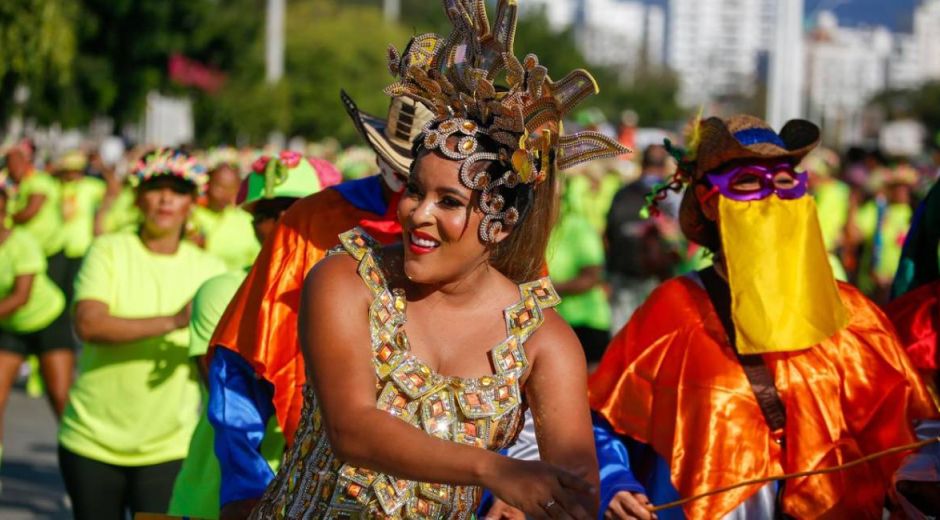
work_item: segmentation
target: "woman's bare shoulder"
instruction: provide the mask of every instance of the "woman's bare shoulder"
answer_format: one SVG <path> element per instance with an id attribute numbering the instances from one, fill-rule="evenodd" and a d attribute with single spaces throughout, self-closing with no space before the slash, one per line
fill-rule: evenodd
<path id="1" fill-rule="evenodd" d="M 548 356 L 564 359 L 581 359 L 583 364 L 584 354 L 580 342 L 569 324 L 552 308 L 543 310 L 544 321 L 537 331 L 532 335 L 526 344 L 527 355 L 534 364 L 540 358 Z"/>
<path id="2" fill-rule="evenodd" d="M 306 276 L 304 284 L 304 300 L 309 301 L 325 298 L 333 300 L 337 304 L 347 304 L 365 301 L 369 295 L 369 291 L 358 272 L 358 260 L 347 254 L 333 254 L 316 263 Z"/>

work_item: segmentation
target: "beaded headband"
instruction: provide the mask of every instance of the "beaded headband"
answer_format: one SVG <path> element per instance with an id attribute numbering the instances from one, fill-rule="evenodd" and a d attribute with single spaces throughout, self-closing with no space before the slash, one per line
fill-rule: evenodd
<path id="1" fill-rule="evenodd" d="M 614 140 L 600 133 L 587 131 L 563 136 L 562 118 L 580 101 L 598 92 L 597 84 L 587 70 L 575 70 L 556 83 L 551 80 L 545 67 L 539 64 L 537 56 L 529 54 L 521 63 L 513 53 L 517 16 L 516 0 L 499 0 L 494 24 L 490 24 L 483 0 L 442 0 L 454 30 L 446 39 L 433 33 L 414 37 L 401 55 L 393 46 L 389 50 L 389 70 L 399 80 L 385 89 L 387 95 L 408 97 L 432 109 L 436 118 L 426 125 L 419 143 L 429 150 L 436 150 L 452 160 L 461 161 L 460 180 L 466 188 L 481 191 L 480 208 L 485 215 L 479 232 L 483 242 L 491 242 L 503 227 L 515 225 L 520 219 L 520 207 L 508 207 L 499 190 L 528 183 L 533 189 L 553 176 L 556 169 L 563 170 L 590 160 L 619 155 L 629 151 Z M 474 165 L 482 161 L 494 162 L 507 169 L 496 178 L 485 171 L 474 171 Z M 483 136 L 496 144 L 497 152 L 482 151 L 480 140 Z"/>
<path id="2" fill-rule="evenodd" d="M 142 183 L 156 177 L 165 176 L 172 176 L 193 184 L 199 193 L 202 193 L 206 185 L 208 176 L 205 167 L 199 163 L 197 159 L 179 151 L 164 148 L 155 151 L 138 160 L 129 179 L 133 186 L 138 186 Z"/>

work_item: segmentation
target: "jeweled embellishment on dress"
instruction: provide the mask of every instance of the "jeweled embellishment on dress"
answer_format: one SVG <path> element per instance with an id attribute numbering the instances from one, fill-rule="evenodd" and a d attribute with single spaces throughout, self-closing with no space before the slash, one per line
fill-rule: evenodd
<path id="1" fill-rule="evenodd" d="M 522 423 L 523 409 L 519 382 L 529 366 L 523 345 L 543 321 L 542 309 L 557 305 L 560 299 L 548 279 L 520 285 L 520 301 L 504 311 L 508 337 L 488 353 L 495 372 L 491 375 L 470 379 L 440 375 L 412 353 L 404 330 L 406 303 L 403 291 L 389 288 L 382 268 L 379 245 L 358 228 L 341 235 L 342 250 L 359 261 L 358 272 L 373 296 L 368 315 L 374 368 L 377 379 L 377 407 L 433 436 L 450 441 L 497 451 L 514 442 Z M 256 519 L 281 518 L 393 518 L 470 518 L 476 509 L 481 491 L 476 487 L 414 482 L 343 463 L 334 456 L 325 432 L 315 394 L 310 386 L 304 388 L 305 405 L 294 446 L 286 455 L 284 464 L 251 517 Z"/>

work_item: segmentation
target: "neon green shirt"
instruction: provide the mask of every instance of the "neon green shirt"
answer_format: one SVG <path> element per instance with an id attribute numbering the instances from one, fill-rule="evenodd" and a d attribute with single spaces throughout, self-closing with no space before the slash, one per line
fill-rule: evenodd
<path id="1" fill-rule="evenodd" d="M 260 250 L 261 246 L 255 238 L 251 215 L 239 207 L 231 206 L 218 213 L 203 207 L 195 208 L 192 221 L 198 232 L 205 237 L 205 250 L 222 260 L 231 271 L 238 271 L 252 264 Z"/>
<path id="2" fill-rule="evenodd" d="M 816 188 L 814 195 L 816 201 L 818 217 L 827 251 L 834 251 L 839 244 L 839 240 L 846 225 L 848 216 L 851 189 L 844 182 L 832 180 L 822 184 Z"/>
<path id="3" fill-rule="evenodd" d="M 106 213 L 103 220 L 104 233 L 127 232 L 135 232 L 141 220 L 140 212 L 135 203 L 135 192 L 133 188 L 125 185 L 117 196 Z"/>
<path id="4" fill-rule="evenodd" d="M 16 278 L 20 276 L 34 275 L 28 301 L 21 307 L 5 318 L 0 319 L 0 328 L 16 333 L 28 333 L 40 330 L 52 323 L 64 311 L 65 301 L 63 293 L 49 278 L 46 273 L 46 257 L 34 237 L 21 228 L 14 228 L 6 240 L 0 243 L 0 298 L 4 298 L 12 292 Z"/>
<path id="5" fill-rule="evenodd" d="M 47 173 L 38 170 L 31 173 L 19 183 L 13 206 L 12 213 L 16 213 L 27 207 L 30 197 L 34 195 L 45 195 L 45 200 L 40 210 L 27 222 L 19 226 L 28 231 L 40 244 L 46 257 L 52 256 L 61 251 L 64 245 L 65 237 L 61 212 L 61 192 L 60 183 Z"/>
<path id="6" fill-rule="evenodd" d="M 175 483 L 168 511 L 171 515 L 213 519 L 218 518 L 220 507 L 219 503 L 221 478 L 219 465 L 214 450 L 214 431 L 206 413 L 207 393 L 202 387 L 203 410 L 191 440 L 188 454 Z M 190 329 L 189 355 L 193 358 L 205 355 L 212 335 L 224 311 L 248 273 L 241 271 L 225 273 L 212 278 L 203 284 L 194 296 Z M 277 472 L 284 449 L 285 442 L 276 420 L 272 417 L 260 449 L 266 457 L 273 471 Z"/>
<path id="7" fill-rule="evenodd" d="M 65 448 L 87 458 L 120 466 L 150 465 L 185 458 L 189 440 L 198 420 L 199 388 L 188 357 L 189 331 L 183 328 L 164 335 L 116 345 L 108 345 L 86 342 L 79 360 L 79 374 L 71 390 L 59 433 L 59 441 Z M 205 280 L 226 270 L 222 263 L 184 240 L 174 255 L 160 255 L 147 250 L 136 234 L 120 233 L 98 237 L 93 242 L 76 279 L 76 301 L 95 300 L 108 304 L 110 315 L 123 318 L 138 318 L 173 315 L 191 300 L 196 290 Z"/>
<path id="8" fill-rule="evenodd" d="M 563 283 L 576 278 L 583 268 L 595 266 L 603 267 L 605 258 L 602 238 L 585 217 L 577 213 L 569 212 L 560 218 L 550 237 L 547 255 L 549 274 L 556 283 Z M 611 312 L 606 296 L 601 287 L 595 287 L 584 293 L 564 296 L 556 310 L 572 327 L 582 326 L 607 331 L 611 324 Z"/>
<path id="9" fill-rule="evenodd" d="M 84 256 L 90 246 L 94 236 L 94 222 L 96 210 L 100 205 L 106 189 L 105 181 L 91 177 L 83 177 L 73 181 L 63 182 L 61 186 L 62 200 L 62 214 L 64 222 L 65 235 L 64 250 L 66 256 L 70 258 L 80 258 Z"/>

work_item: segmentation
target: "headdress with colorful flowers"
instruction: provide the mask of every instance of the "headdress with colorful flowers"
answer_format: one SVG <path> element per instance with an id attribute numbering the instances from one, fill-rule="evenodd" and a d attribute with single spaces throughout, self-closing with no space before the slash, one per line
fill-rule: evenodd
<path id="1" fill-rule="evenodd" d="M 152 179 L 165 176 L 171 176 L 192 184 L 202 194 L 207 182 L 207 174 L 206 169 L 196 158 L 177 150 L 163 148 L 147 154 L 136 163 L 129 179 L 132 186 L 136 187 Z"/>
<path id="2" fill-rule="evenodd" d="M 619 155 L 627 150 L 614 140 L 595 131 L 564 135 L 561 119 L 578 103 L 598 91 L 597 83 L 586 70 L 575 70 L 557 82 L 552 79 L 533 53 L 520 62 L 513 51 L 517 17 L 516 0 L 499 0 L 495 19 L 491 26 L 483 0 L 443 0 L 444 6 L 454 30 L 447 38 L 434 34 L 423 34 L 412 39 L 402 54 L 393 48 L 389 48 L 389 69 L 399 80 L 385 89 L 388 95 L 408 97 L 431 108 L 436 118 L 426 125 L 420 143 L 425 149 L 438 151 L 447 157 L 461 162 L 460 179 L 464 186 L 481 192 L 479 206 L 485 215 L 479 233 L 483 242 L 491 242 L 502 227 L 515 225 L 522 216 L 519 208 L 507 203 L 502 187 L 511 189 L 521 184 L 534 188 L 554 175 L 554 171 L 594 159 Z M 500 176 L 473 166 L 480 161 L 495 162 L 506 169 Z"/>

